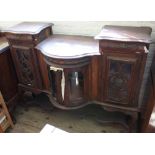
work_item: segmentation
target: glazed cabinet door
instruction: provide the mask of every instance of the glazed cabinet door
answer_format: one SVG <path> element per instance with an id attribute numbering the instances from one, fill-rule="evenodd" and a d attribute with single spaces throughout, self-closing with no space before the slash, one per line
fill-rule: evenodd
<path id="1" fill-rule="evenodd" d="M 41 86 L 40 78 L 39 73 L 39 68 L 37 63 L 35 51 L 33 51 L 33 49 L 25 47 L 21 48 L 14 48 L 13 46 L 12 50 L 12 54 L 16 69 L 16 70 L 18 77 L 19 83 L 29 87 L 38 88 L 42 87 Z"/>
<path id="2" fill-rule="evenodd" d="M 86 67 L 78 68 L 60 68 L 50 67 L 50 73 L 49 71 L 50 77 L 51 89 L 52 95 L 52 99 L 51 97 L 53 104 L 54 102 L 59 106 L 66 107 L 70 108 L 75 107 L 75 108 L 82 105 L 83 104 L 87 101 L 88 101 L 89 83 L 88 85 L 89 79 L 88 81 L 89 75 L 88 70 L 88 66 L 84 66 Z"/>
<path id="3" fill-rule="evenodd" d="M 118 54 L 108 53 L 104 53 L 102 57 L 102 66 L 103 70 L 102 75 L 102 101 L 109 103 L 117 104 L 125 106 L 136 106 L 137 103 L 135 99 L 136 99 L 136 97 L 138 86 L 138 80 L 140 72 L 140 61 L 139 57 L 133 54 L 133 55 L 126 54 L 122 54 L 116 53 Z"/>
<path id="4" fill-rule="evenodd" d="M 82 67 L 84 68 L 71 69 L 67 69 L 65 72 L 66 82 L 65 91 L 66 93 L 64 97 L 65 97 L 65 104 L 71 106 L 75 106 L 80 105 L 87 101 L 87 93 L 89 89 L 88 86 L 88 67 Z"/>

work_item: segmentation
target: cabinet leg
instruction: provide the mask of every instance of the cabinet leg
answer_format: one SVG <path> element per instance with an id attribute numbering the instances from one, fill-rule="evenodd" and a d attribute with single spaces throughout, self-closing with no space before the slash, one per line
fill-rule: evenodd
<path id="1" fill-rule="evenodd" d="M 136 125 L 137 120 L 138 118 L 138 114 L 136 113 L 131 115 L 130 114 L 130 118 L 128 123 L 129 127 L 129 131 L 130 133 L 133 132 Z M 136 128 L 136 130 L 137 130 L 137 129 Z"/>
<path id="2" fill-rule="evenodd" d="M 32 97 L 35 99 L 36 98 L 36 94 L 34 93 L 32 93 Z"/>
<path id="3" fill-rule="evenodd" d="M 18 88 L 18 99 L 19 103 L 20 103 L 25 101 L 23 100 L 25 91 L 19 87 Z"/>

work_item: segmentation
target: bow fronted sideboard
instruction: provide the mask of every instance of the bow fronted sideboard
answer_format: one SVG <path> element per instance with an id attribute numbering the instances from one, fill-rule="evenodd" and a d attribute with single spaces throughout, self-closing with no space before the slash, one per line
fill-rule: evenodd
<path id="1" fill-rule="evenodd" d="M 151 37 L 150 37 L 152 29 L 149 27 L 138 27 L 116 26 L 105 26 L 96 37 L 61 35 L 52 34 L 52 24 L 31 23 L 23 23 L 5 32 L 6 37 L 9 41 L 11 49 L 11 53 L 14 61 L 19 82 L 18 87 L 23 90 L 28 90 L 37 93 L 44 92 L 49 98 L 52 104 L 60 109 L 69 110 L 80 108 L 90 104 L 100 104 L 105 110 L 112 111 L 119 111 L 124 113 L 130 117 L 127 120 L 129 127 L 129 131 L 132 131 L 135 126 L 142 108 L 138 101 L 143 78 L 147 55 L 148 55 L 149 45 L 151 42 Z"/>

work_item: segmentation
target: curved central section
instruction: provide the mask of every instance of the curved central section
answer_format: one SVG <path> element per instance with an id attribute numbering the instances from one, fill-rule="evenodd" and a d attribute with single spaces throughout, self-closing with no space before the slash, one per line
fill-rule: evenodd
<path id="1" fill-rule="evenodd" d="M 78 63 L 76 59 L 74 63 L 69 62 L 69 60 L 63 61 L 65 62 L 63 63 L 62 64 L 62 60 L 55 60 L 55 62 L 54 64 L 53 61 L 51 66 L 51 62 L 49 57 L 48 60 L 45 58 L 48 65 L 49 75 L 50 82 L 52 95 L 50 96 L 50 100 L 56 105 L 66 107 L 77 107 L 82 105 L 86 103 L 87 101 L 88 96 L 87 95 L 88 86 L 90 86 L 86 83 L 88 83 L 89 71 L 88 73 L 89 65 L 89 59 L 79 60 L 79 62 Z M 67 64 L 65 64 L 66 61 L 69 63 Z"/>
<path id="2" fill-rule="evenodd" d="M 36 48 L 40 50 L 44 56 L 45 61 L 48 66 L 50 86 L 51 90 L 51 95 L 49 95 L 49 97 L 52 103 L 57 107 L 63 109 L 74 109 L 79 108 L 87 104 L 88 104 L 88 100 L 90 99 L 89 95 L 90 79 L 90 68 L 91 56 L 96 55 L 100 55 L 98 41 L 96 41 L 91 37 L 74 36 L 58 35 L 53 35 L 47 39 L 39 44 Z"/>

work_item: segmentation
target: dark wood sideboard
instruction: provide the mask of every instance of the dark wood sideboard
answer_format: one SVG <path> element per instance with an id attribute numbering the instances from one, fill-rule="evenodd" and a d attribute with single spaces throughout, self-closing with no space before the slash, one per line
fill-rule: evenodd
<path id="1" fill-rule="evenodd" d="M 100 104 L 105 110 L 112 111 L 119 111 L 124 113 L 129 116 L 128 123 L 130 133 L 137 123 L 139 114 L 142 112 L 142 107 L 138 102 L 148 51 L 149 45 L 151 41 L 150 35 L 152 30 L 148 27 L 105 26 L 100 33 L 95 38 L 91 37 L 62 35 L 52 35 L 52 24 L 42 23 L 34 23 L 24 22 L 5 31 L 5 35 L 10 43 L 11 53 L 18 77 L 18 89 L 20 93 L 27 90 L 33 93 L 39 93 L 44 92 L 49 98 L 52 104 L 60 109 L 69 110 L 80 108 L 90 104 Z"/>

